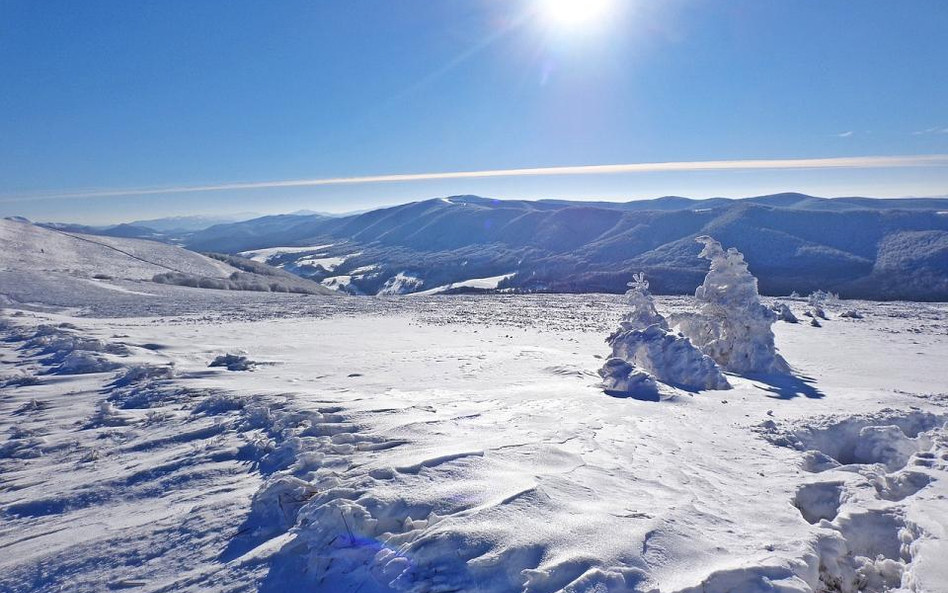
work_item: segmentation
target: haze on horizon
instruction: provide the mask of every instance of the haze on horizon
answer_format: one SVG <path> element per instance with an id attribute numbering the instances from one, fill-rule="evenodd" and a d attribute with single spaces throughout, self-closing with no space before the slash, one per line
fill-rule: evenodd
<path id="1" fill-rule="evenodd" d="M 164 2 L 144 7 L 115 0 L 92 3 L 9 1 L 1 6 L 0 75 L 7 82 L 0 94 L 0 215 L 103 224 L 159 216 L 237 212 L 352 211 L 453 194 L 476 194 L 505 199 L 587 199 L 621 201 L 662 196 L 737 197 L 792 191 L 824 196 L 906 197 L 948 194 L 948 86 L 940 75 L 948 61 L 941 42 L 948 20 L 948 7 L 938 1 L 870 0 L 855 6 L 841 0 L 785 3 L 615 0 L 354 1 L 345 3 Z"/>

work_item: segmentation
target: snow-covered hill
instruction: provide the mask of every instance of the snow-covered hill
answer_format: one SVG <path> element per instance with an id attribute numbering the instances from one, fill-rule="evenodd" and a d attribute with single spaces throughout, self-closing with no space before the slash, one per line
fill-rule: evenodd
<path id="1" fill-rule="evenodd" d="M 225 278 L 237 270 L 233 267 L 189 250 L 159 242 L 81 234 L 59 231 L 16 220 L 2 219 L 0 223 L 0 270 L 69 272 L 91 277 L 96 275 L 138 280 L 150 279 L 158 273 L 173 272 L 219 278 Z"/>
<path id="2" fill-rule="evenodd" d="M 264 253 L 267 247 L 285 251 L 276 261 L 290 271 L 360 294 L 378 294 L 397 276 L 418 278 L 413 292 L 514 273 L 500 287 L 522 292 L 621 292 L 633 273 L 645 270 L 656 282 L 653 288 L 665 294 L 691 294 L 707 270 L 698 257 L 694 237 L 710 234 L 746 253 L 764 294 L 777 295 L 828 289 L 848 298 L 948 300 L 948 221 L 943 200 L 873 200 L 853 198 L 829 200 L 792 193 L 740 200 L 715 199 L 703 201 L 674 198 L 624 203 L 498 200 L 467 196 L 428 200 L 337 218 L 314 216 L 272 216 L 231 225 L 220 225 L 186 237 L 185 244 L 193 249 Z M 322 268 L 289 252 L 295 247 L 324 246 L 320 253 Z M 374 266 L 373 274 L 358 274 L 352 270 Z"/>
<path id="3" fill-rule="evenodd" d="M 117 310 L 143 299 L 162 307 L 177 303 L 182 307 L 196 298 L 188 292 L 195 288 L 332 295 L 336 293 L 319 284 L 257 262 L 234 261 L 237 265 L 228 264 L 228 257 L 209 257 L 177 246 L 148 240 L 87 235 L 42 227 L 22 220 L 2 219 L 0 223 L 0 301 L 66 306 L 113 308 Z"/>

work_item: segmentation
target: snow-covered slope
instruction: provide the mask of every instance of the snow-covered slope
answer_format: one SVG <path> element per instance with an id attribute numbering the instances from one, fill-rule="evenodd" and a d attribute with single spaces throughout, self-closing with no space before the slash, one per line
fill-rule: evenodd
<path id="1" fill-rule="evenodd" d="M 237 270 L 221 262 L 179 247 L 152 241 L 77 234 L 58 231 L 15 220 L 1 219 L 0 224 L 0 270 L 69 272 L 91 277 L 97 275 L 128 279 L 150 279 L 158 273 L 174 272 L 217 278 L 226 277 Z"/>
<path id="2" fill-rule="evenodd" d="M 146 302 L 153 310 L 178 308 L 181 313 L 192 303 L 204 308 L 216 297 L 191 295 L 194 288 L 329 295 L 334 292 L 316 283 L 260 263 L 226 256 L 209 257 L 173 245 L 147 240 L 85 235 L 47 228 L 16 220 L 0 220 L 0 302 L 32 303 L 40 306 L 51 305 L 94 308 L 107 315 L 119 315 L 126 306 L 140 309 Z M 231 296 L 230 302 L 241 299 Z"/>
<path id="3" fill-rule="evenodd" d="M 152 318 L 149 306 L 125 311 L 136 318 L 106 319 L 7 310 L 0 350 L 4 381 L 0 403 L 0 514 L 0 591 L 298 591 L 552 593 L 676 593 L 948 591 L 945 571 L 948 487 L 948 379 L 943 362 L 948 353 L 946 305 L 849 303 L 863 318 L 842 318 L 831 309 L 821 328 L 779 322 L 775 328 L 777 349 L 794 365 L 794 376 L 729 377 L 734 389 L 693 394 L 680 391 L 658 403 L 603 395 L 596 372 L 609 350 L 603 339 L 624 308 L 610 296 L 420 297 L 413 299 L 348 299 L 363 308 L 328 317 L 321 299 L 285 301 L 282 295 L 222 293 L 242 299 L 187 317 Z M 663 314 L 695 308 L 692 299 L 658 299 Z M 230 353 L 235 370 L 207 365 Z M 789 302 L 799 315 L 804 303 Z"/>

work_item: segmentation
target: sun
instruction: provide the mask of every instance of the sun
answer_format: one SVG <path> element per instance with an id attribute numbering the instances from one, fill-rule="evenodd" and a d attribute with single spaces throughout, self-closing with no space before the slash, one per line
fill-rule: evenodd
<path id="1" fill-rule="evenodd" d="M 608 13 L 613 0 L 537 0 L 539 13 L 551 24 L 559 28 L 575 29 L 583 28 L 602 20 Z"/>

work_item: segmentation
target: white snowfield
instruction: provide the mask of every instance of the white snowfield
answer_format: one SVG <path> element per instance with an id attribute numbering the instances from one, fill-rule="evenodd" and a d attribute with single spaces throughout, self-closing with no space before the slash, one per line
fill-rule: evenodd
<path id="1" fill-rule="evenodd" d="M 283 255 L 300 253 L 302 254 L 321 251 L 330 248 L 333 244 L 318 245 L 297 247 L 275 247 L 244 251 L 238 254 L 242 256 L 260 262 L 265 263 L 272 258 Z"/>
<path id="2" fill-rule="evenodd" d="M 498 288 L 501 282 L 514 276 L 515 272 L 502 275 L 484 278 L 476 278 L 456 282 L 409 294 L 416 295 L 434 295 L 461 288 L 469 288 L 481 290 L 489 290 Z"/>
<path id="3" fill-rule="evenodd" d="M 174 272 L 217 278 L 228 276 L 237 270 L 226 264 L 176 246 L 152 241 L 95 236 L 57 231 L 10 219 L 0 219 L 0 271 L 60 272 L 91 277 L 96 275 L 135 280 L 150 280 L 155 274 Z"/>
<path id="4" fill-rule="evenodd" d="M 841 318 L 832 309 L 822 327 L 781 322 L 774 326 L 778 351 L 794 368 L 794 376 L 728 376 L 731 391 L 677 392 L 657 403 L 604 395 L 596 372 L 611 349 L 603 340 L 625 309 L 620 296 L 499 296 L 344 300 L 164 288 L 193 300 L 180 302 L 189 313 L 155 318 L 152 299 L 113 291 L 109 304 L 124 317 L 89 316 L 19 305 L 4 311 L 0 335 L 0 591 L 131 591 L 592 592 L 948 592 L 948 304 L 846 303 L 864 318 Z M 666 315 L 696 308 L 691 298 L 658 298 L 658 310 Z M 806 303 L 785 300 L 799 315 Z"/>

